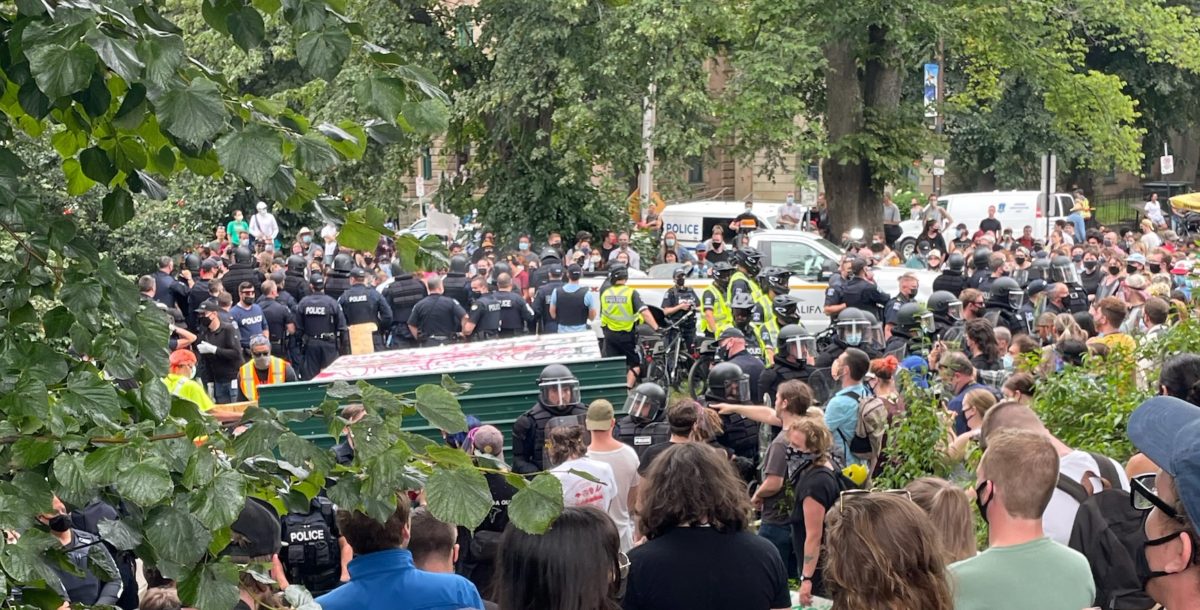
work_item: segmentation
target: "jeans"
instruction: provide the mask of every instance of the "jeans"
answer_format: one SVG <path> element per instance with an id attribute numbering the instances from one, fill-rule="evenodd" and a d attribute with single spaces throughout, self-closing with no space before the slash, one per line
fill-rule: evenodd
<path id="1" fill-rule="evenodd" d="M 224 380 L 214 379 L 213 386 L 214 401 L 218 404 L 229 404 L 237 401 L 238 396 L 233 386 L 234 380 Z"/>
<path id="2" fill-rule="evenodd" d="M 785 564 L 788 578 L 798 578 L 796 555 L 793 551 L 791 528 L 787 526 L 762 523 L 759 528 L 758 534 L 772 543 L 778 550 Z"/>
<path id="3" fill-rule="evenodd" d="M 1074 237 L 1076 245 L 1084 242 L 1086 238 L 1086 231 L 1085 222 L 1080 212 L 1073 212 L 1066 218 L 1074 224 Z"/>

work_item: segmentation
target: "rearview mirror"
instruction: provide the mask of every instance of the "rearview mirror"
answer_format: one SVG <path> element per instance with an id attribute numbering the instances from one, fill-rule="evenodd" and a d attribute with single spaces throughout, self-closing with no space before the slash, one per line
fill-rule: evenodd
<path id="1" fill-rule="evenodd" d="M 838 264 L 831 260 L 826 259 L 822 264 L 819 273 L 818 271 L 817 281 L 822 282 L 828 281 L 832 276 L 838 272 Z"/>

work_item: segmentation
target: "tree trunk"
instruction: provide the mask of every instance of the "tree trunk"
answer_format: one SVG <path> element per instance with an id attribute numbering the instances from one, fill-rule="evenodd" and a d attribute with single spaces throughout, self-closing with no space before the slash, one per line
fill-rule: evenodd
<path id="1" fill-rule="evenodd" d="M 827 99 L 825 117 L 829 146 L 836 151 L 845 138 L 851 137 L 861 132 L 864 124 L 863 99 L 853 42 L 847 38 L 828 43 L 823 52 L 827 63 L 825 75 Z M 869 196 L 869 176 L 867 164 L 859 158 L 836 158 L 840 155 L 836 152 L 823 162 L 823 173 L 833 241 L 840 241 L 844 232 L 861 225 L 870 215 L 864 213 L 863 199 Z"/>
<path id="2" fill-rule="evenodd" d="M 1184 181 L 1196 186 L 1198 169 L 1200 169 L 1200 126 L 1193 126 L 1185 131 L 1173 134 L 1171 138 L 1171 143 L 1176 159 L 1175 167 L 1176 173 L 1168 177 L 1175 181 Z"/>

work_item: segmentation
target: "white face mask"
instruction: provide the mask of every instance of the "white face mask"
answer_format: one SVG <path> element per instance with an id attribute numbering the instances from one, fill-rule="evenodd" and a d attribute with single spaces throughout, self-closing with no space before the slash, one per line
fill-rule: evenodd
<path id="1" fill-rule="evenodd" d="M 191 379 L 195 379 L 196 373 L 196 369 L 194 366 L 189 368 L 188 378 Z"/>

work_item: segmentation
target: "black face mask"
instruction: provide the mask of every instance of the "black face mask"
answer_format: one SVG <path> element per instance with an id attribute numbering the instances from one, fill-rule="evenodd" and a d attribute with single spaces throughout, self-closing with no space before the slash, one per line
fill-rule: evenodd
<path id="1" fill-rule="evenodd" d="M 679 287 L 681 288 L 685 286 L 686 281 L 686 277 L 679 277 L 675 279 L 675 286 Z"/>
<path id="2" fill-rule="evenodd" d="M 470 295 L 473 300 L 481 297 L 482 293 L 476 290 L 470 290 Z"/>
<path id="3" fill-rule="evenodd" d="M 1109 274 L 1114 276 L 1119 275 L 1120 271 L 1120 267 L 1118 266 L 1109 266 L 1107 269 Z"/>
<path id="4" fill-rule="evenodd" d="M 1147 547 L 1163 545 L 1185 534 L 1184 530 L 1179 531 L 1156 539 L 1146 541 L 1142 544 L 1142 548 L 1137 554 L 1135 558 L 1135 568 L 1139 581 L 1144 591 L 1150 580 L 1160 577 L 1170 575 L 1171 572 L 1151 570 L 1145 551 Z"/>
<path id="5" fill-rule="evenodd" d="M 57 514 L 48 520 L 48 525 L 51 530 L 57 532 L 65 532 L 72 528 L 72 521 L 69 515 L 63 514 Z"/>
<path id="6" fill-rule="evenodd" d="M 1072 261 L 1076 263 L 1077 263 L 1081 262 L 1083 258 L 1082 255 L 1074 255 L 1076 256 L 1072 256 Z"/>
<path id="7" fill-rule="evenodd" d="M 1161 272 L 1161 265 L 1157 263 L 1149 263 L 1148 268 L 1151 273 L 1156 274 Z"/>
<path id="8" fill-rule="evenodd" d="M 1025 263 L 1026 259 L 1025 257 L 1015 257 L 1014 259 L 1017 265 L 1022 265 Z"/>
<path id="9" fill-rule="evenodd" d="M 716 354 L 719 361 L 727 361 L 730 357 L 729 350 L 723 347 L 719 347 Z"/>
<path id="10" fill-rule="evenodd" d="M 246 305 L 251 305 L 255 302 L 253 297 L 246 296 L 248 297 L 243 297 L 241 298 L 241 302 Z"/>
<path id="11" fill-rule="evenodd" d="M 1132 264 L 1127 264 L 1126 267 L 1126 272 L 1130 274 L 1134 274 L 1138 271 L 1136 267 Z"/>
<path id="12" fill-rule="evenodd" d="M 987 481 L 985 481 L 976 486 L 976 494 L 975 501 L 981 516 L 985 523 L 990 523 L 986 512 L 988 506 L 994 498 L 994 494 L 986 501 L 981 501 L 981 497 L 986 489 Z"/>
<path id="13" fill-rule="evenodd" d="M 1085 269 L 1089 271 L 1094 271 L 1098 265 L 1098 261 L 1084 261 L 1083 265 L 1084 265 Z"/>

